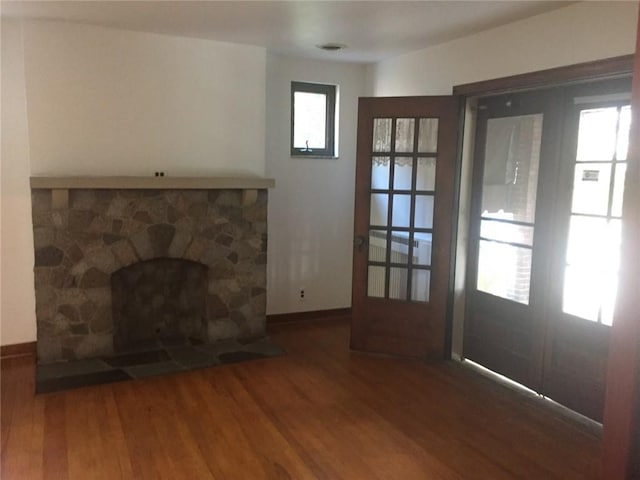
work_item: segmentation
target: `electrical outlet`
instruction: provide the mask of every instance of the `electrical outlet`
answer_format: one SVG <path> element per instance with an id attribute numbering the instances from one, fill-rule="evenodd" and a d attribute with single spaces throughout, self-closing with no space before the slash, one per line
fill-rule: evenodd
<path id="1" fill-rule="evenodd" d="M 300 288 L 299 296 L 301 300 L 304 300 L 305 296 L 305 291 L 303 287 L 301 290 Z"/>

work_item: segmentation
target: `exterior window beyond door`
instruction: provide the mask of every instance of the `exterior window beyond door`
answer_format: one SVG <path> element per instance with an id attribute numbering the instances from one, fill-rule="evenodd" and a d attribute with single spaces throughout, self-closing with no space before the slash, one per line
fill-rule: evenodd
<path id="1" fill-rule="evenodd" d="M 336 86 L 332 85 L 317 84 L 300 82 L 291 82 L 291 156 L 320 156 L 333 157 L 335 153 L 335 120 Z"/>

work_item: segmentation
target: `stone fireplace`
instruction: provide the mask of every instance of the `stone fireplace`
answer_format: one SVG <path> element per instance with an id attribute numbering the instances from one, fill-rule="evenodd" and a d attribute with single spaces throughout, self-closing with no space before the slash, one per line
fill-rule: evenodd
<path id="1" fill-rule="evenodd" d="M 267 188 L 274 184 L 268 179 L 236 179 L 103 177 L 94 179 L 33 177 L 32 182 L 32 206 L 35 258 L 35 278 L 38 363 L 46 363 L 106 356 L 163 342 L 197 341 L 214 342 L 221 340 L 259 338 L 265 334 L 267 213 Z"/>

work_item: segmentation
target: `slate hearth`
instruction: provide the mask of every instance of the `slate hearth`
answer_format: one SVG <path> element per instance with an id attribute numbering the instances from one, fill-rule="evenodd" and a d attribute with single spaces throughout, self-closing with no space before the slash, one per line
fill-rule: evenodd
<path id="1" fill-rule="evenodd" d="M 36 393 L 45 393 L 94 385 L 182 372 L 215 366 L 271 357 L 279 355 L 284 352 L 268 338 L 264 338 L 247 342 L 228 340 L 211 343 L 185 342 L 181 345 L 167 345 L 151 350 L 145 350 L 113 356 L 56 363 L 36 366 Z"/>

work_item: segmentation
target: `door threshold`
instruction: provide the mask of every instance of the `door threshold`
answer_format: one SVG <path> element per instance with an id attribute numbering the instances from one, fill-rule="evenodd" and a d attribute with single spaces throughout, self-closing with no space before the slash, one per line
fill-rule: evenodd
<path id="1" fill-rule="evenodd" d="M 603 426 L 602 423 L 598 422 L 575 411 L 511 379 L 489 369 L 477 363 L 467 359 L 454 359 L 464 367 L 481 375 L 523 396 L 526 400 L 531 402 L 548 410 L 565 421 L 596 437 L 601 438 Z"/>

